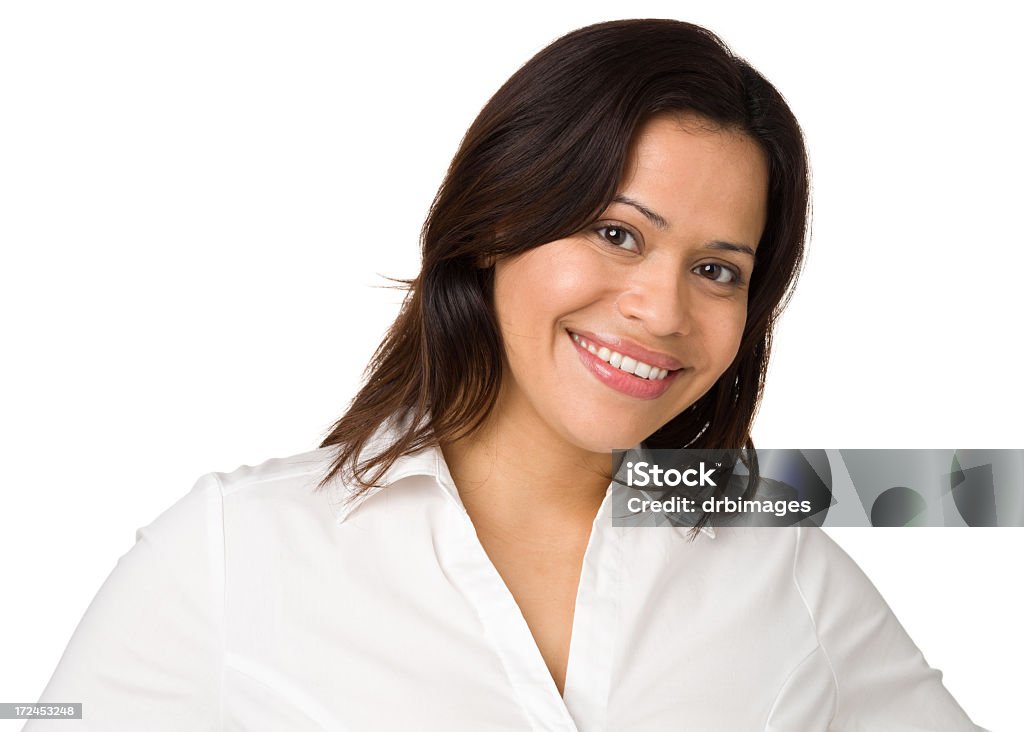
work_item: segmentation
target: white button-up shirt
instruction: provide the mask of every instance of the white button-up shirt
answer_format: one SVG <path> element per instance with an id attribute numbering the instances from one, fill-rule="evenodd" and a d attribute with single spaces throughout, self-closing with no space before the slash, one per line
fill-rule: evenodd
<path id="1" fill-rule="evenodd" d="M 40 701 L 83 703 L 83 720 L 31 721 L 24 730 L 157 732 L 221 730 L 259 732 L 427 730 L 586 732 L 691 730 L 700 732 L 819 731 L 931 732 L 976 730 L 861 570 L 818 528 L 717 528 L 687 542 L 687 529 L 611 526 L 611 487 L 593 523 L 577 594 L 564 694 L 560 695 L 519 608 L 476 536 L 440 449 L 430 448 L 397 461 L 383 479 L 384 485 L 347 504 L 348 488 L 339 480 L 314 493 L 334 451 L 327 448 L 201 477 L 191 491 L 137 534 L 137 542 L 120 560 L 86 611 Z"/>

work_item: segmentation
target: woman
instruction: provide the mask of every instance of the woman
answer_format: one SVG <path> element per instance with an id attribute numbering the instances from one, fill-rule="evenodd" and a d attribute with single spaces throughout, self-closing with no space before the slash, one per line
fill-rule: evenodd
<path id="1" fill-rule="evenodd" d="M 703 28 L 672 20 L 600 23 L 565 35 L 521 67 L 484 107 L 457 152 L 423 229 L 423 264 L 400 314 L 375 355 L 363 387 L 317 451 L 203 476 L 189 494 L 147 527 L 97 595 L 42 697 L 44 701 L 82 701 L 85 729 L 422 730 L 976 730 L 853 561 L 815 527 L 630 530 L 610 526 L 611 450 L 643 444 L 652 447 L 750 448 L 750 426 L 763 388 L 773 325 L 801 264 L 808 206 L 807 164 L 799 127 L 781 96 L 765 79 Z"/>

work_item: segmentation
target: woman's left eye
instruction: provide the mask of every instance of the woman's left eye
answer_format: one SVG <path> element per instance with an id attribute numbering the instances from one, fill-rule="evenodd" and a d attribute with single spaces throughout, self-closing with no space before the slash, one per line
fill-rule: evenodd
<path id="1" fill-rule="evenodd" d="M 694 271 L 697 272 L 706 278 L 721 284 L 738 284 L 740 280 L 739 274 L 734 269 L 715 263 L 707 263 L 698 266 Z"/>
<path id="2" fill-rule="evenodd" d="M 595 229 L 596 232 L 609 243 L 619 248 L 639 252 L 639 247 L 636 238 L 630 231 L 623 227 L 614 225 L 606 225 Z"/>

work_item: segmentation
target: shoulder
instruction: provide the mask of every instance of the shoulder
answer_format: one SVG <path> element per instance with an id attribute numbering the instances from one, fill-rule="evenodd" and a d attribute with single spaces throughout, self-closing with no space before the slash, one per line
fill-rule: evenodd
<path id="1" fill-rule="evenodd" d="M 885 615 L 889 613 L 889 608 L 874 585 L 857 564 L 824 530 L 818 527 L 798 527 L 793 568 L 793 577 L 811 613 L 817 618 L 844 613 L 858 612 Z"/>
<path id="2" fill-rule="evenodd" d="M 884 602 L 872 583 L 852 558 L 820 526 L 802 525 L 785 527 L 718 527 L 713 541 L 702 538 L 696 543 L 702 546 L 702 554 L 708 562 L 714 562 L 717 571 L 735 575 L 736 582 L 750 588 L 757 586 L 770 587 L 774 593 L 791 593 L 814 623 L 860 609 L 887 610 Z"/>
<path id="3" fill-rule="evenodd" d="M 721 529 L 708 551 L 724 550 L 724 562 L 741 566 L 744 576 L 757 578 L 758 582 L 793 592 L 813 625 L 818 641 L 826 645 L 837 641 L 846 647 L 859 635 L 884 629 L 888 632 L 896 632 L 899 626 L 882 596 L 864 572 L 824 529 L 816 526 L 801 525 L 790 527 L 741 527 Z"/>
<path id="4" fill-rule="evenodd" d="M 286 498 L 296 493 L 316 488 L 329 469 L 335 455 L 334 449 L 326 447 L 283 457 L 274 457 L 254 465 L 244 464 L 229 471 L 213 472 L 207 475 L 216 481 L 222 496 L 227 500 L 232 496 L 244 497 L 257 494 Z"/>
<path id="5" fill-rule="evenodd" d="M 708 549 L 733 555 L 742 555 L 747 562 L 753 562 L 766 567 L 771 564 L 780 572 L 791 573 L 795 582 L 810 584 L 823 581 L 830 576 L 838 580 L 867 580 L 852 558 L 829 536 L 826 530 L 811 524 L 785 527 L 716 527 L 717 538 L 707 545 Z"/>
<path id="6" fill-rule="evenodd" d="M 713 549 L 724 549 L 734 562 L 742 562 L 746 572 L 790 588 L 796 592 L 807 613 L 819 628 L 851 613 L 888 613 L 888 608 L 876 588 L 857 564 L 824 529 L 812 524 L 786 527 L 740 527 L 719 529 Z"/>
<path id="7" fill-rule="evenodd" d="M 255 464 L 243 464 L 228 471 L 212 471 L 198 476 L 189 491 L 147 525 L 137 529 L 136 540 L 148 539 L 150 543 L 183 550 L 189 548 L 216 551 L 229 527 L 250 522 L 255 529 L 262 519 L 293 517 L 299 514 L 329 523 L 334 517 L 333 505 L 337 488 L 333 481 L 321 487 L 321 482 L 330 469 L 335 453 L 331 448 L 320 448 L 283 457 L 274 457 Z"/>
<path id="8" fill-rule="evenodd" d="M 333 448 L 327 447 L 283 457 L 271 458 L 254 465 L 244 464 L 231 470 L 211 473 L 205 480 L 215 481 L 220 496 L 225 530 L 233 526 L 246 526 L 246 533 L 270 523 L 297 527 L 299 516 L 325 525 L 334 524 L 341 486 L 337 479 L 324 483 L 336 453 Z"/>

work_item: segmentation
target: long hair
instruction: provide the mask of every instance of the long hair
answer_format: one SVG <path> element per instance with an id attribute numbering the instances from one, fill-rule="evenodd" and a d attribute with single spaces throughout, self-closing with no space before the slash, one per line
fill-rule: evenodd
<path id="1" fill-rule="evenodd" d="M 342 470 L 364 491 L 377 482 L 397 458 L 431 445 L 458 439 L 475 431 L 493 408 L 501 385 L 503 344 L 492 307 L 494 260 L 573 235 L 595 221 L 617 193 L 636 132 L 653 114 L 690 111 L 746 135 L 759 144 L 768 159 L 768 215 L 749 287 L 746 325 L 735 360 L 707 393 L 645 440 L 649 448 L 753 449 L 750 430 L 763 390 L 775 321 L 788 299 L 802 263 L 809 210 L 809 171 L 800 127 L 782 96 L 766 79 L 706 28 L 676 20 L 640 19 L 597 23 L 562 36 L 531 58 L 490 98 L 464 136 L 421 229 L 422 268 L 415 280 L 398 280 L 408 289 L 399 314 L 365 369 L 362 387 L 319 447 L 338 445 L 338 453 L 320 488 Z M 407 425 L 392 444 L 367 457 L 361 452 L 381 425 L 396 417 Z"/>

